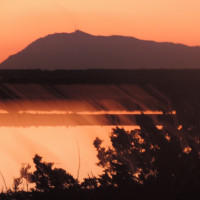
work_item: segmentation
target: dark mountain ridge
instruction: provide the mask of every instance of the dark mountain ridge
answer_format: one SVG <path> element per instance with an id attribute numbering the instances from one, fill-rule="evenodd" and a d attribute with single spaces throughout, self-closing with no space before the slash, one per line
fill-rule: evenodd
<path id="1" fill-rule="evenodd" d="M 133 37 L 117 36 L 96 36 L 85 33 L 78 30 L 72 33 L 55 33 L 39 39 L 35 41 L 18 53 L 10 57 L 0 64 L 0 69 L 43 69 L 47 70 L 62 69 L 119 69 L 200 69 L 200 47 L 190 47 L 182 44 L 166 43 L 160 43 L 152 41 L 139 40 Z"/>

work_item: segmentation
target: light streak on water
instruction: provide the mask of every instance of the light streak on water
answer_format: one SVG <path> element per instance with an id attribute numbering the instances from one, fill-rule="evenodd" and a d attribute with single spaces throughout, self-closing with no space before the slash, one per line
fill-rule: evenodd
<path id="1" fill-rule="evenodd" d="M 144 114 L 145 115 L 161 115 L 164 113 L 161 111 L 153 111 L 149 110 L 145 111 L 95 111 L 91 112 L 87 111 L 80 112 L 66 111 L 53 110 L 49 111 L 35 110 L 27 110 L 25 111 L 18 111 L 19 114 L 57 114 L 62 115 L 69 114 L 86 115 L 108 115 L 140 115 Z M 176 113 L 176 111 L 171 111 L 170 114 L 175 115 Z"/>
<path id="2" fill-rule="evenodd" d="M 4 110 L 0 110 L 0 114 L 8 114 L 8 111 Z"/>

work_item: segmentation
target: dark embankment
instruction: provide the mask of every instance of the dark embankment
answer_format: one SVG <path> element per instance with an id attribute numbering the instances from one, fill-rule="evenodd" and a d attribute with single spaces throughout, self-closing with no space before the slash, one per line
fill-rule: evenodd
<path id="1" fill-rule="evenodd" d="M 128 110 L 161 110 L 167 112 L 174 110 L 181 110 L 187 106 L 197 105 L 200 98 L 200 70 L 76 70 L 72 71 L 62 70 L 51 71 L 33 70 L 0 70 L 0 89 L 1 109 L 5 109 L 9 112 L 17 112 L 21 109 L 24 110 L 40 110 L 42 106 L 42 110 L 62 110 L 76 112 L 91 111 Z M 27 105 L 23 101 L 28 101 Z"/>

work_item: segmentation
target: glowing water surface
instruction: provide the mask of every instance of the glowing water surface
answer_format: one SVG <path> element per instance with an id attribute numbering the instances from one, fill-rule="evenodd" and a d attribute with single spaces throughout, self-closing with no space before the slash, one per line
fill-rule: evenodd
<path id="1" fill-rule="evenodd" d="M 23 163 L 29 163 L 33 166 L 32 159 L 36 153 L 43 157 L 45 161 L 50 162 L 54 162 L 56 167 L 60 167 L 65 169 L 69 172 L 76 178 L 77 178 L 79 162 L 79 153 L 78 149 L 80 149 L 80 163 L 79 180 L 81 180 L 85 177 L 92 176 L 92 174 L 96 175 L 101 173 L 103 170 L 96 165 L 97 161 L 96 155 L 97 153 L 93 145 L 93 142 L 96 137 L 99 137 L 104 140 L 104 145 L 109 145 L 109 135 L 115 126 L 77 126 L 67 127 L 63 126 L 57 127 L 48 126 L 44 127 L 40 126 L 41 127 L 29 127 L 25 128 L 19 127 L 0 127 L 0 159 L 1 157 L 0 166 L 0 170 L 3 175 L 8 186 L 11 187 L 12 185 L 13 177 L 18 177 L 20 168 Z M 124 126 L 126 130 L 130 130 L 135 128 L 135 126 Z M 5 187 L 2 179 L 0 176 L 0 187 Z"/>
<path id="2" fill-rule="evenodd" d="M 62 168 L 81 181 L 86 177 L 101 174 L 103 170 L 95 164 L 98 162 L 96 155 L 97 153 L 93 145 L 93 141 L 98 137 L 104 140 L 104 145 L 109 145 L 109 136 L 112 130 L 117 125 L 105 125 L 106 123 L 113 124 L 112 118 L 107 117 L 106 115 L 112 115 L 121 117 L 122 123 L 125 122 L 130 121 L 131 126 L 122 126 L 127 130 L 135 129 L 134 123 L 132 119 L 127 118 L 132 115 L 139 115 L 143 114 L 152 115 L 161 115 L 163 111 L 153 111 L 147 110 L 142 112 L 140 111 L 114 110 L 90 111 L 78 109 L 70 110 L 48 110 L 10 109 L 0 109 L 1 118 L 0 123 L 0 173 L 3 175 L 8 187 L 12 187 L 13 178 L 18 177 L 20 168 L 23 163 L 30 163 L 32 166 L 32 170 L 34 170 L 32 159 L 36 153 L 42 156 L 44 161 L 49 162 L 54 162 L 56 167 Z M 74 126 L 64 126 L 67 124 L 69 125 L 68 121 L 73 120 L 73 113 L 81 118 L 74 118 L 77 120 Z M 44 120 L 46 125 L 37 125 L 29 125 L 37 119 L 38 124 Z M 80 119 L 83 119 L 91 125 L 80 125 Z M 0 187 L 5 188 L 3 179 L 0 175 Z M 94 117 L 101 115 L 104 117 L 102 121 Z M 22 105 L 25 106 L 26 104 L 16 104 L 16 108 L 21 108 Z M 171 111 L 172 116 L 176 114 L 176 111 Z M 8 108 L 7 103 L 4 107 Z M 55 125 L 59 123 L 63 125 Z M 4 127 L 3 123 L 7 124 Z M 125 117 L 122 115 L 129 115 Z"/>
<path id="3" fill-rule="evenodd" d="M 19 177 L 19 169 L 23 163 L 30 163 L 33 167 L 32 159 L 36 153 L 43 157 L 44 161 L 57 163 L 54 166 L 63 168 L 77 178 L 78 170 L 80 163 L 79 181 L 91 174 L 97 175 L 103 171 L 96 165 L 97 161 L 96 155 L 97 153 L 93 145 L 93 142 L 97 136 L 104 140 L 105 145 L 109 145 L 109 135 L 116 124 L 125 125 L 126 130 L 134 129 L 136 124 L 135 115 L 145 114 L 150 115 L 156 124 L 159 125 L 155 115 L 162 115 L 163 111 L 166 113 L 177 114 L 171 108 L 166 97 L 156 90 L 151 88 L 155 94 L 161 97 L 162 103 L 158 101 L 156 97 L 152 96 L 149 92 L 136 85 L 86 85 L 54 85 L 53 88 L 35 84 L 6 84 L 4 89 L 12 99 L 8 100 L 0 100 L 0 107 L 0 171 L 3 175 L 8 186 L 11 188 L 13 177 Z M 0 187 L 4 187 L 3 179 L 0 175 Z M 80 150 L 80 162 L 79 164 L 79 148 Z M 19 97 L 18 101 L 15 97 Z"/>

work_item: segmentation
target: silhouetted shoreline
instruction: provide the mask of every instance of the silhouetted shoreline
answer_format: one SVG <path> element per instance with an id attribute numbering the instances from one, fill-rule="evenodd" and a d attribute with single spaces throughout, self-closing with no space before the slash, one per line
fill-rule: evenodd
<path id="1" fill-rule="evenodd" d="M 31 70 L 0 70 L 0 83 L 34 83 L 38 84 L 42 83 L 55 84 L 62 84 L 60 83 L 67 84 L 114 84 L 114 83 L 118 84 L 122 83 L 133 84 L 144 84 L 153 83 L 157 84 L 162 83 L 170 84 L 177 83 L 182 83 L 186 82 L 191 83 L 200 82 L 200 69 L 181 69 L 177 70 L 173 69 L 149 69 L 151 70 L 143 69 L 128 70 L 118 69 L 99 69 L 77 70 L 40 70 L 38 69 L 34 70 L 30 69 Z"/>

